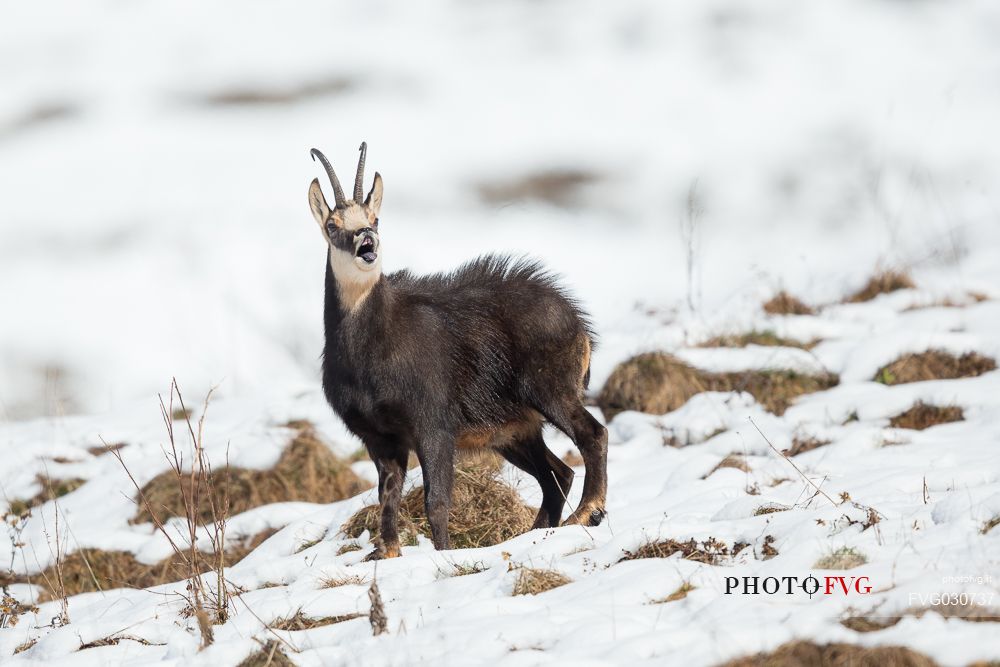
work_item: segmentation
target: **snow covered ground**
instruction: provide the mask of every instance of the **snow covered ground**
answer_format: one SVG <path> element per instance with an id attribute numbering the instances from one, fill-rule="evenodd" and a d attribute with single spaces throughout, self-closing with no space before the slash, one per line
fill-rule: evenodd
<path id="1" fill-rule="evenodd" d="M 878 632 L 858 634 L 838 622 L 852 612 L 891 616 L 915 605 L 911 594 L 998 593 L 1000 528 L 979 532 L 1000 510 L 1000 373 L 887 387 L 870 379 L 901 353 L 937 348 L 1000 357 L 1000 142 L 995 140 L 1000 107 L 1000 8 L 993 2 L 716 2 L 681 3 L 300 3 L 277 14 L 273 3 L 26 3 L 6 8 L 0 34 L 0 480 L 7 499 L 34 496 L 37 473 L 89 481 L 60 500 L 72 547 L 127 549 L 148 563 L 169 555 L 169 545 L 148 525 L 130 525 L 132 487 L 114 459 L 85 451 L 101 441 L 130 443 L 121 453 L 141 484 L 166 468 L 156 395 L 176 375 L 189 398 L 220 385 L 206 424 L 210 459 L 263 469 L 274 463 L 290 435 L 288 419 L 310 419 L 340 455 L 358 447 L 326 408 L 318 388 L 323 249 L 306 207 L 305 188 L 318 171 L 307 150 L 317 145 L 349 174 L 361 138 L 387 185 L 381 225 L 387 269 L 444 270 L 485 251 L 529 252 L 557 270 L 594 316 L 600 338 L 591 384 L 599 388 L 616 364 L 638 351 L 665 349 L 708 371 L 781 366 L 838 372 L 841 385 L 803 398 L 780 417 L 764 412 L 745 394 L 703 394 L 665 418 L 623 412 L 610 425 L 608 522 L 600 528 L 535 531 L 493 548 L 436 553 L 425 542 L 376 567 L 390 632 L 375 638 L 365 618 L 282 635 L 296 664 L 664 664 L 709 665 L 799 638 L 912 647 L 949 666 L 1000 656 L 997 625 L 924 614 Z M 342 521 L 374 496 L 372 491 L 328 507 L 286 502 L 233 517 L 232 534 L 286 526 L 230 572 L 247 591 L 205 652 L 175 598 L 145 591 L 94 592 L 70 599 L 70 625 L 48 629 L 53 603 L 0 634 L 0 660 L 7 664 L 235 664 L 272 635 L 262 625 L 300 609 L 318 617 L 368 611 L 367 586 L 321 589 L 319 579 L 336 574 L 376 575 L 359 551 L 338 556 Z M 725 595 L 726 577 L 811 575 L 869 576 L 871 594 Z M 682 559 L 619 560 L 649 539 L 709 539 L 751 546 L 713 566 Z M 28 521 L 15 569 L 36 571 L 49 563 L 53 507 L 49 502 Z M 712 335 L 754 330 L 820 343 L 809 352 L 785 348 L 707 349 L 694 346 Z M 963 407 L 966 420 L 921 431 L 890 429 L 888 419 L 919 401 Z M 841 304 L 878 266 L 908 269 L 918 286 L 857 304 Z M 512 596 L 513 564 L 559 570 L 574 582 L 538 596 Z M 756 432 L 750 417 L 780 450 L 801 434 L 832 441 L 793 459 L 836 503 L 821 496 Z M 765 316 L 759 305 L 781 287 L 822 308 L 815 316 Z M 580 184 L 539 199 L 517 193 L 526 177 L 575 172 Z M 816 569 L 816 560 L 844 546 L 861 552 L 869 562 L 847 573 Z M 80 645 L 118 633 L 145 639 L 82 651 Z M 478 562 L 488 569 L 465 577 L 445 577 L 452 563 Z M 534 484 L 506 469 L 528 502 L 538 502 Z M 744 455 L 750 472 L 714 466 L 732 453 Z M 686 448 L 663 446 L 665 429 L 683 430 Z M 681 600 L 654 605 L 686 582 L 695 588 Z M 554 432 L 549 443 L 560 455 L 572 445 Z M 0 563 L 10 560 L 11 546 L 0 540 Z M 993 577 L 980 585 L 944 579 Z M 862 527 L 870 506 L 881 522 Z M 38 644 L 10 657 L 29 638 Z"/>

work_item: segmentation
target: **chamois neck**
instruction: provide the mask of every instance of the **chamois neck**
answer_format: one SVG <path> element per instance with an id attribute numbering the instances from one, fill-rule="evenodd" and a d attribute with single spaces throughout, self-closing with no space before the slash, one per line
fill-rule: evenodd
<path id="1" fill-rule="evenodd" d="M 369 282 L 355 283 L 349 283 L 343 279 L 339 279 L 333 265 L 330 251 L 328 251 L 325 273 L 325 293 L 324 316 L 327 336 L 333 335 L 346 318 L 357 312 L 369 298 L 382 278 L 381 274 L 371 276 Z"/>

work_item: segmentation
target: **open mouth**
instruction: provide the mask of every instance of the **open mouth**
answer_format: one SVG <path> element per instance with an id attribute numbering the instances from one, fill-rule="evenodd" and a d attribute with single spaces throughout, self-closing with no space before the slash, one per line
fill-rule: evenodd
<path id="1" fill-rule="evenodd" d="M 359 257 L 369 264 L 373 263 L 376 260 L 375 243 L 374 237 L 370 236 L 366 236 L 362 241 L 357 250 L 356 256 Z"/>

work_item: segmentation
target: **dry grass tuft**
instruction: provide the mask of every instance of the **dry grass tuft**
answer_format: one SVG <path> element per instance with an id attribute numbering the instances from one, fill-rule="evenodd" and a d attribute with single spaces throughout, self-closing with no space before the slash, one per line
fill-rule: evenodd
<path id="1" fill-rule="evenodd" d="M 987 534 L 991 530 L 1000 524 L 1000 515 L 996 515 L 986 522 L 981 529 L 981 534 Z"/>
<path id="2" fill-rule="evenodd" d="M 974 377 L 996 369 L 996 360 L 971 351 L 958 357 L 944 350 L 934 349 L 920 353 L 903 355 L 891 363 L 879 369 L 872 380 L 888 385 L 934 380 Z"/>
<path id="3" fill-rule="evenodd" d="M 269 626 L 271 629 L 287 631 L 301 631 L 342 622 L 365 616 L 364 614 L 358 613 L 352 613 L 335 616 L 321 617 L 314 618 L 305 616 L 300 609 L 293 616 L 275 619 Z"/>
<path id="4" fill-rule="evenodd" d="M 599 180 L 601 176 L 593 172 L 576 169 L 554 169 L 525 175 L 520 178 L 506 181 L 481 183 L 478 187 L 478 192 L 483 201 L 490 205 L 499 206 L 528 201 L 540 201 L 558 207 L 573 207 L 578 205 L 582 188 Z"/>
<path id="5" fill-rule="evenodd" d="M 811 315 L 815 313 L 815 310 L 797 298 L 784 291 L 782 291 L 763 304 L 763 309 L 766 313 L 776 315 Z"/>
<path id="6" fill-rule="evenodd" d="M 22 643 L 15 647 L 13 652 L 15 655 L 26 651 L 34 646 L 38 642 L 38 638 L 34 637 L 26 640 Z"/>
<path id="7" fill-rule="evenodd" d="M 288 658 L 278 641 L 273 640 L 268 642 L 258 651 L 251 654 L 237 665 L 237 667 L 295 667 L 295 663 Z"/>
<path id="8" fill-rule="evenodd" d="M 87 480 L 78 478 L 54 479 L 42 474 L 36 475 L 36 481 L 40 487 L 39 493 L 28 499 L 14 499 L 10 501 L 8 512 L 16 516 L 22 516 L 35 507 L 40 506 L 51 500 L 63 497 L 81 487 Z"/>
<path id="9" fill-rule="evenodd" d="M 797 435 L 793 438 L 792 447 L 782 452 L 785 456 L 795 456 L 820 447 L 828 445 L 831 441 L 817 438 L 813 436 L 805 436 Z"/>
<path id="10" fill-rule="evenodd" d="M 488 566 L 483 561 L 475 561 L 477 562 L 463 563 L 453 563 L 450 571 L 443 573 L 447 576 L 463 576 L 481 573 L 487 570 Z"/>
<path id="11" fill-rule="evenodd" d="M 571 579 L 557 571 L 532 568 L 520 568 L 512 593 L 513 596 L 524 595 L 536 595 L 573 582 Z"/>
<path id="12" fill-rule="evenodd" d="M 842 547 L 816 560 L 814 567 L 821 569 L 834 570 L 848 570 L 867 563 L 867 558 L 856 549 L 849 547 Z"/>
<path id="13" fill-rule="evenodd" d="M 338 556 L 348 553 L 362 550 L 362 546 L 355 542 L 343 544 L 337 551 L 336 554 Z"/>
<path id="14" fill-rule="evenodd" d="M 538 511 L 525 505 L 516 491 L 500 479 L 496 471 L 475 467 L 458 466 L 456 470 L 452 504 L 449 515 L 448 526 L 453 548 L 469 548 L 496 545 L 529 530 Z M 416 488 L 405 495 L 400 506 L 399 520 L 400 538 L 403 544 L 415 544 L 417 533 L 430 537 L 430 525 L 425 515 L 423 488 Z M 354 514 L 340 529 L 347 537 L 357 538 L 367 529 L 375 539 L 379 531 L 379 506 L 375 504 L 364 507 Z"/>
<path id="15" fill-rule="evenodd" d="M 754 512 L 754 516 L 759 516 L 788 511 L 790 507 L 773 504 L 759 506 Z"/>
<path id="16" fill-rule="evenodd" d="M 843 643 L 837 643 L 821 645 L 808 641 L 793 641 L 782 645 L 773 651 L 731 660 L 718 667 L 802 667 L 806 666 L 835 667 L 936 667 L 936 663 L 928 657 L 905 647 L 893 646 L 864 647 Z"/>
<path id="17" fill-rule="evenodd" d="M 739 334 L 729 334 L 716 336 L 700 343 L 698 347 L 719 347 L 738 348 L 750 345 L 792 347 L 804 349 L 809 349 L 814 346 L 816 342 L 804 343 L 798 340 L 781 337 L 772 331 L 755 331 Z"/>
<path id="18" fill-rule="evenodd" d="M 873 275 L 861 289 L 846 299 L 846 303 L 856 303 L 869 301 L 880 295 L 903 289 L 911 289 L 917 287 L 909 275 L 903 272 L 891 270 L 886 270 Z"/>
<path id="19" fill-rule="evenodd" d="M 288 105 L 321 97 L 341 94 L 351 90 L 356 83 L 351 79 L 340 76 L 329 76 L 288 86 L 271 88 L 261 88 L 241 87 L 223 90 L 206 95 L 198 101 L 212 107 L 271 107 Z"/>
<path id="20" fill-rule="evenodd" d="M 899 614 L 890 616 L 854 616 L 843 619 L 840 624 L 850 629 L 862 633 L 879 631 L 895 625 L 906 616 L 920 618 L 928 613 L 935 613 L 944 618 L 955 618 L 970 622 L 993 622 L 1000 621 L 1000 610 L 993 607 L 970 604 L 941 604 L 924 607 L 917 607 L 908 609 Z"/>
<path id="21" fill-rule="evenodd" d="M 669 539 L 647 542 L 641 545 L 634 551 L 626 551 L 621 561 L 625 561 L 646 558 L 668 558 L 679 552 L 682 558 L 696 562 L 708 564 L 716 564 L 724 557 L 730 554 L 727 545 L 711 537 L 703 542 L 696 542 L 693 538 L 685 542 Z"/>
<path id="22" fill-rule="evenodd" d="M 335 588 L 347 585 L 364 585 L 368 583 L 367 579 L 358 575 L 344 575 L 340 576 L 329 576 L 320 579 L 321 588 Z"/>
<path id="23" fill-rule="evenodd" d="M 677 409 L 693 396 L 704 391 L 747 391 L 766 409 L 777 415 L 782 414 L 797 396 L 827 389 L 839 383 L 839 378 L 833 374 L 814 376 L 787 370 L 758 370 L 722 373 L 711 373 L 698 370 L 668 354 L 660 352 L 651 352 L 638 355 L 618 365 L 607 380 L 598 397 L 597 403 L 608 420 L 624 410 L 635 410 L 655 414 L 663 414 Z"/>
<path id="24" fill-rule="evenodd" d="M 111 443 L 107 445 L 100 445 L 88 447 L 86 451 L 94 456 L 101 456 L 111 452 L 118 451 L 127 446 L 127 443 L 121 442 Z"/>
<path id="25" fill-rule="evenodd" d="M 963 408 L 956 406 L 947 406 L 943 407 L 926 404 L 922 402 L 918 402 L 909 409 L 895 416 L 890 419 L 890 426 L 894 428 L 901 428 L 917 430 L 922 430 L 936 425 L 964 420 Z"/>
<path id="26" fill-rule="evenodd" d="M 213 470 L 213 477 L 221 482 L 212 491 L 217 495 L 216 506 L 223 507 L 223 496 L 228 485 L 229 514 L 235 515 L 255 507 L 284 501 L 301 501 L 325 504 L 351 497 L 369 489 L 372 485 L 355 474 L 348 463 L 334 455 L 318 437 L 310 425 L 302 427 L 284 451 L 276 465 L 268 470 L 254 470 L 232 467 Z M 143 494 L 162 521 L 169 517 L 185 517 L 184 494 L 189 492 L 190 480 L 186 475 L 179 480 L 174 471 L 169 470 L 154 478 L 143 487 Z M 203 523 L 212 523 L 212 503 L 204 502 L 198 519 Z M 140 503 L 140 508 L 132 522 L 138 523 L 152 521 L 147 508 Z"/>
<path id="27" fill-rule="evenodd" d="M 744 472 L 749 472 L 750 469 L 743 455 L 737 454 L 729 454 L 718 463 L 704 478 L 707 478 L 720 469 L 725 468 L 734 468 Z"/>
<path id="28" fill-rule="evenodd" d="M 662 604 L 680 600 L 686 598 L 688 594 L 696 588 L 689 583 L 684 582 L 673 592 L 666 597 L 652 600 L 649 604 Z"/>
<path id="29" fill-rule="evenodd" d="M 97 549 L 83 549 L 64 556 L 61 567 L 62 580 L 67 596 L 83 593 L 118 588 L 128 588 L 143 589 L 184 580 L 189 576 L 190 568 L 183 558 L 175 554 L 154 564 L 146 564 L 137 560 L 132 553 L 123 551 L 108 551 Z M 32 583 L 42 585 L 45 589 L 40 597 L 41 601 L 55 599 L 57 576 L 54 564 L 39 574 L 14 576 L 7 581 L 0 575 L 0 583 Z M 276 531 L 268 530 L 248 538 L 243 543 L 225 550 L 225 566 L 232 566 L 239 562 Z M 211 572 L 215 564 L 215 557 L 210 553 L 200 553 L 198 566 L 201 572 Z"/>

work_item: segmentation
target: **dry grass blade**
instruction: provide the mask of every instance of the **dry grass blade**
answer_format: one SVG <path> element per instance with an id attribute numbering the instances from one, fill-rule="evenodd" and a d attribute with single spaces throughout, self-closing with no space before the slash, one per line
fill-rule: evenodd
<path id="1" fill-rule="evenodd" d="M 369 618 L 373 636 L 377 636 L 386 633 L 388 620 L 385 611 L 384 604 L 381 597 L 377 583 L 374 579 L 369 588 L 368 595 L 370 602 Z"/>
<path id="2" fill-rule="evenodd" d="M 512 592 L 512 596 L 527 595 L 536 595 L 573 582 L 572 580 L 563 574 L 553 570 L 530 568 L 519 568 L 517 577 Z"/>
<path id="3" fill-rule="evenodd" d="M 353 613 L 334 616 L 318 617 L 309 617 L 305 615 L 300 610 L 290 617 L 278 618 L 269 625 L 270 629 L 286 631 L 301 631 L 338 623 L 357 618 L 363 617 L 365 614 L 357 613 Z"/>
<path id="4" fill-rule="evenodd" d="M 778 450 L 755 422 L 751 416 L 747 418 L 772 450 L 780 456 L 792 466 L 804 480 L 814 487 L 817 493 L 824 496 L 833 506 L 839 505 L 814 482 L 787 456 L 782 452 Z"/>
<path id="5" fill-rule="evenodd" d="M 656 599 L 651 601 L 650 604 L 662 604 L 677 601 L 686 598 L 691 591 L 695 590 L 694 586 L 687 582 L 683 582 L 678 588 L 666 597 Z"/>

